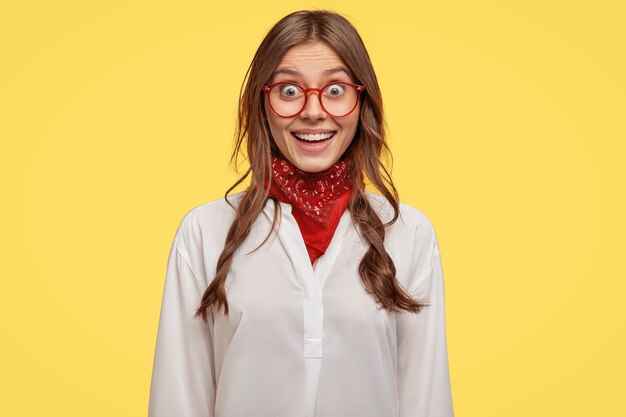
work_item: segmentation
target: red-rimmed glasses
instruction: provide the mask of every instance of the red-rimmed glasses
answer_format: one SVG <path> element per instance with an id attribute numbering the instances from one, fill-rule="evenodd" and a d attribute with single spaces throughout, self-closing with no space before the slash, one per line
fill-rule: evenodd
<path id="1" fill-rule="evenodd" d="M 284 118 L 289 118 L 297 116 L 305 109 L 310 92 L 316 92 L 321 107 L 325 112 L 334 117 L 344 117 L 353 112 L 357 105 L 361 92 L 365 90 L 365 86 L 344 82 L 332 82 L 321 88 L 310 88 L 306 89 L 299 85 L 291 82 L 280 82 L 267 85 L 262 88 L 268 98 L 270 106 L 277 115 Z"/>

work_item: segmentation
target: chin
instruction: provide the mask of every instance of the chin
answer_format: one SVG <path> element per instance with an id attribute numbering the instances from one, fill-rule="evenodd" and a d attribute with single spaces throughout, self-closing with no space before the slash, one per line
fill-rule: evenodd
<path id="1" fill-rule="evenodd" d="M 333 165 L 334 161 L 327 159 L 316 161 L 308 161 L 300 163 L 296 166 L 300 169 L 307 172 L 319 172 L 323 171 L 327 169 Z"/>

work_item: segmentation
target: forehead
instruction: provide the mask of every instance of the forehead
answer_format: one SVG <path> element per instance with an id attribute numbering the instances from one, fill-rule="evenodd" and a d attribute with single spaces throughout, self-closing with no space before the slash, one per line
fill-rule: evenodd
<path id="1" fill-rule="evenodd" d="M 343 62 L 337 53 L 327 44 L 324 42 L 318 41 L 313 43 L 307 43 L 301 44 L 291 47 L 283 57 L 281 64 L 286 63 L 297 63 L 303 61 L 309 62 L 322 60 L 328 62 L 337 64 Z"/>
<path id="2" fill-rule="evenodd" d="M 273 74 L 274 79 L 278 75 L 296 76 L 300 76 L 304 78 L 313 78 L 336 74 L 349 76 L 350 71 L 341 58 L 332 48 L 325 43 L 319 42 L 297 45 L 289 49 L 282 59 Z"/>

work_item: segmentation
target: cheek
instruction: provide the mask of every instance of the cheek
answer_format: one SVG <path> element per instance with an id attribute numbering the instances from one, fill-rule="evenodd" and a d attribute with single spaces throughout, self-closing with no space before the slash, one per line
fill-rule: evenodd
<path id="1" fill-rule="evenodd" d="M 285 134 L 285 129 L 289 126 L 288 120 L 279 117 L 274 114 L 271 110 L 266 108 L 265 113 L 273 136 L 279 136 Z"/>
<path id="2" fill-rule="evenodd" d="M 274 119 L 270 119 L 270 127 L 274 136 L 275 136 L 280 140 L 284 140 L 283 138 L 288 134 L 287 130 L 288 124 L 284 120 L 276 118 L 272 118 Z"/>
<path id="3" fill-rule="evenodd" d="M 345 122 L 342 127 L 345 131 L 349 132 L 352 134 L 356 131 L 359 121 L 359 114 L 358 114 L 355 109 L 355 114 L 351 115 L 347 118 L 346 118 Z"/>

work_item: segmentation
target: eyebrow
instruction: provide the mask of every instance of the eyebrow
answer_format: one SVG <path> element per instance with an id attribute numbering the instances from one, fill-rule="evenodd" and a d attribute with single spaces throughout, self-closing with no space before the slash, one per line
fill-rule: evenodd
<path id="1" fill-rule="evenodd" d="M 279 74 L 286 74 L 295 76 L 299 76 L 300 74 L 299 72 L 293 69 L 287 68 L 281 68 L 279 69 L 278 69 L 274 72 L 273 77 L 275 77 Z M 339 72 L 343 72 L 347 75 L 349 76 L 349 74 L 347 70 L 343 67 L 335 67 L 326 70 L 322 73 L 325 75 L 333 74 Z"/>

